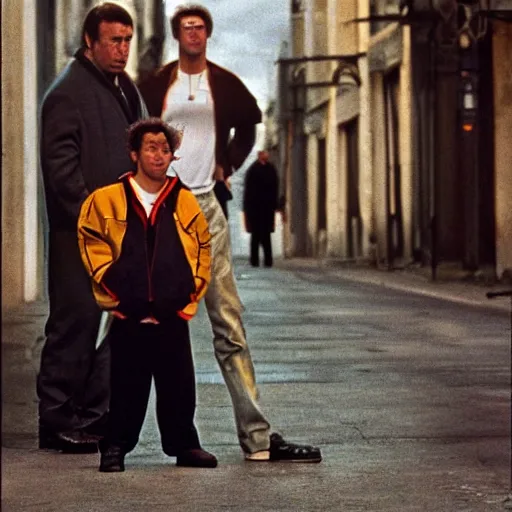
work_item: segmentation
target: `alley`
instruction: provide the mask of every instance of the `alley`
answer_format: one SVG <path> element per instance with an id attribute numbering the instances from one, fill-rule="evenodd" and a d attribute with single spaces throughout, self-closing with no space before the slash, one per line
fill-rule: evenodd
<path id="1" fill-rule="evenodd" d="M 276 269 L 252 268 L 240 259 L 235 270 L 246 311 L 244 316 L 261 394 L 261 403 L 274 428 L 292 440 L 320 445 L 325 460 L 320 464 L 245 463 L 238 448 L 229 397 L 212 353 L 209 328 L 204 308 L 191 325 L 198 384 L 197 422 L 203 444 L 220 458 L 217 470 L 178 468 L 161 453 L 152 403 L 138 448 L 126 459 L 126 473 L 101 475 L 97 470 L 98 457 L 63 455 L 36 450 L 36 404 L 33 386 L 36 351 L 31 338 L 44 323 L 44 304 L 4 323 L 3 358 L 3 381 L 4 395 L 2 510 L 9 512 L 36 510 L 41 512 L 148 511 L 368 511 L 484 512 L 502 510 L 509 483 L 509 380 L 510 322 L 506 307 L 486 306 L 483 289 L 477 291 L 483 298 L 481 307 L 461 303 L 464 294 L 452 286 L 453 302 L 377 284 L 394 277 L 381 271 L 360 271 L 361 279 L 343 268 L 327 268 L 279 260 Z M 421 292 L 421 279 L 409 286 Z"/>

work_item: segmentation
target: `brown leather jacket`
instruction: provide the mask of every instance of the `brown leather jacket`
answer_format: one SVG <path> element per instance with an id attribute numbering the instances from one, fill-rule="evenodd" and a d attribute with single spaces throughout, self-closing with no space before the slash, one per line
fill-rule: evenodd
<path id="1" fill-rule="evenodd" d="M 262 118 L 261 112 L 254 97 L 237 76 L 225 69 L 207 60 L 207 75 L 214 102 L 214 114 L 216 130 L 216 162 L 223 167 L 225 177 L 229 176 L 242 165 L 253 147 L 256 136 L 256 124 L 260 123 Z M 173 61 L 142 81 L 139 85 L 139 89 L 145 101 L 151 116 L 161 117 L 165 96 L 171 84 L 176 80 L 178 68 L 178 61 Z M 230 139 L 230 130 L 234 128 L 234 136 Z"/>

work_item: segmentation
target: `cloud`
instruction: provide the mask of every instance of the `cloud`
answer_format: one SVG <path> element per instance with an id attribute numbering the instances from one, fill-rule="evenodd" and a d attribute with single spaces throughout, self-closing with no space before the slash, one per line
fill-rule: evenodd
<path id="1" fill-rule="evenodd" d="M 257 99 L 260 107 L 265 108 L 270 98 L 275 97 L 275 61 L 278 57 L 281 41 L 288 40 L 289 26 L 289 10 L 290 0 L 204 0 L 199 2 L 210 10 L 214 23 L 213 33 L 208 45 L 208 58 L 218 64 L 231 70 L 241 78 Z M 169 33 L 166 60 L 177 58 L 177 44 Z M 172 14 L 176 6 L 186 2 L 176 0 L 166 0 L 166 8 L 168 15 Z"/>

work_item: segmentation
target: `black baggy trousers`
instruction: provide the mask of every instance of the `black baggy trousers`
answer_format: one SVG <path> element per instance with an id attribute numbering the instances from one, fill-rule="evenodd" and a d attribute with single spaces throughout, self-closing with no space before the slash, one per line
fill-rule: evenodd
<path id="1" fill-rule="evenodd" d="M 86 428 L 101 420 L 108 410 L 109 392 L 109 358 L 108 343 L 103 343 L 97 351 L 96 344 L 101 313 L 92 293 L 91 282 L 82 263 L 79 250 L 77 235 L 76 231 L 60 232 L 49 233 L 49 265 L 48 269 L 49 289 L 49 316 L 45 329 L 46 339 L 41 356 L 41 365 L 37 380 L 37 389 L 39 400 L 39 423 L 49 430 L 60 432 Z"/>
<path id="2" fill-rule="evenodd" d="M 180 451 L 201 447 L 194 423 L 196 400 L 194 366 L 190 342 L 188 322 L 177 316 L 157 325 L 137 322 L 128 320 L 114 319 L 109 334 L 109 340 L 111 352 L 111 397 L 107 431 L 107 436 L 100 444 L 101 451 L 105 451 L 109 446 L 118 446 L 126 453 L 132 450 L 137 444 L 146 413 L 153 377 L 155 382 L 156 400 L 156 413 L 163 451 L 170 456 L 177 455 Z"/>

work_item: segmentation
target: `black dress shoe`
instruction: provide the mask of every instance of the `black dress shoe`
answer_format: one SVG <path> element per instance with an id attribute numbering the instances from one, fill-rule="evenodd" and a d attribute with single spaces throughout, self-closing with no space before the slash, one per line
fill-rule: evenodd
<path id="1" fill-rule="evenodd" d="M 116 446 L 111 446 L 101 453 L 99 472 L 122 472 L 125 470 L 124 461 L 124 452 L 120 447 Z"/>
<path id="2" fill-rule="evenodd" d="M 186 450 L 177 455 L 177 466 L 186 467 L 211 468 L 215 468 L 217 465 L 217 460 L 215 456 L 204 450 L 200 448 Z"/>
<path id="3" fill-rule="evenodd" d="M 39 448 L 59 451 L 63 453 L 74 454 L 78 454 L 97 453 L 98 449 L 98 442 L 97 438 L 91 437 L 81 431 L 63 432 L 52 432 L 40 427 L 39 436 Z"/>
<path id="4" fill-rule="evenodd" d="M 281 462 L 314 463 L 318 463 L 322 461 L 322 457 L 320 449 L 314 446 L 297 444 L 291 443 L 287 441 L 278 433 L 272 433 L 270 437 L 270 461 Z"/>

